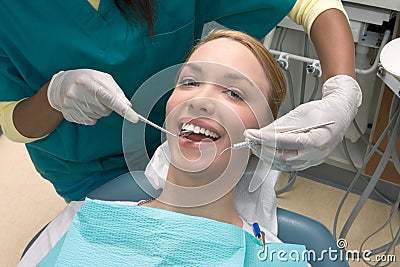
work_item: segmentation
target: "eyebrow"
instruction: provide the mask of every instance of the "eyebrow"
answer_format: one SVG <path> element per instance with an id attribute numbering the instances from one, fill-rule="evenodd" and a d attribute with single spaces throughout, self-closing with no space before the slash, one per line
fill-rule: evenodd
<path id="1" fill-rule="evenodd" d="M 197 64 L 196 63 L 192 63 L 188 62 L 189 63 L 185 63 L 182 68 L 183 69 L 188 68 L 196 72 L 200 73 L 202 72 L 202 68 Z"/>
<path id="2" fill-rule="evenodd" d="M 246 75 L 235 73 L 226 73 L 225 75 L 224 73 L 224 78 L 230 79 L 233 80 L 240 80 L 244 81 L 250 85 L 252 87 L 256 86 L 255 85 L 252 81 L 245 76 Z M 186 66 L 195 72 L 200 73 L 202 73 L 202 67 L 198 65 L 200 64 L 192 63 L 189 62 L 185 64 L 186 65 L 182 68 L 183 70 Z M 228 68 L 230 68 L 229 66 Z"/>
<path id="3" fill-rule="evenodd" d="M 255 85 L 252 81 L 245 76 L 244 75 L 240 75 L 235 73 L 228 73 L 224 75 L 224 77 L 232 80 L 237 80 L 235 81 L 239 80 L 244 81 L 250 85 L 248 86 L 254 87 Z"/>

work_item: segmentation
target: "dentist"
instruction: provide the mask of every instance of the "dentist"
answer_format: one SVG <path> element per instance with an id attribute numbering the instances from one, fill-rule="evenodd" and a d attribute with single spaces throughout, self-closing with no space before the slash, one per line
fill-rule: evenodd
<path id="1" fill-rule="evenodd" d="M 106 182 L 128 171 L 122 149 L 122 127 L 123 117 L 133 122 L 138 120 L 135 107 L 128 100 L 145 80 L 162 69 L 182 62 L 201 35 L 204 23 L 215 20 L 227 27 L 246 32 L 261 39 L 287 15 L 297 23 L 302 25 L 316 48 L 322 66 L 324 83 L 322 100 L 303 104 L 275 122 L 275 128 L 298 127 L 334 120 L 333 126 L 301 134 L 277 134 L 278 155 L 272 164 L 276 169 L 291 170 L 303 169 L 322 162 L 341 139 L 360 105 L 361 91 L 355 79 L 354 49 L 351 31 L 340 0 L 250 0 L 246 1 L 182 0 L 169 1 L 165 0 L 94 0 L 50 1 L 28 1 L 4 1 L 0 10 L 0 124 L 5 135 L 13 141 L 25 143 L 30 156 L 38 172 L 53 184 L 58 194 L 68 201 L 81 199 Z M 263 145 L 254 146 L 253 151 L 264 160 L 270 160 L 274 133 L 267 127 L 256 130 L 246 130 L 245 136 Z M 146 137 L 147 152 L 151 155 L 160 143 L 159 133 L 151 130 Z M 166 98 L 159 105 L 155 105 L 149 119 L 163 125 Z M 142 152 L 136 155 L 137 169 L 143 169 L 146 165 Z"/>

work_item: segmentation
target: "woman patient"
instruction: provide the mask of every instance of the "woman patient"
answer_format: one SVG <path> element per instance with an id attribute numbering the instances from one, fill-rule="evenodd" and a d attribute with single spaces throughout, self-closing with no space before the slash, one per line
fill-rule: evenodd
<path id="1" fill-rule="evenodd" d="M 44 235 L 50 237 L 44 241 L 40 236 L 22 260 L 20 266 L 34 265 L 44 259 L 41 263 L 44 267 L 51 264 L 76 264 L 75 260 L 82 254 L 88 260 L 84 263 L 90 266 L 94 264 L 111 265 L 121 265 L 122 257 L 129 257 L 130 266 L 200 266 L 205 263 L 209 266 L 256 266 L 264 263 L 255 256 L 262 247 L 262 237 L 267 242 L 280 242 L 270 230 L 271 226 L 262 221 L 257 222 L 261 227 L 262 235 L 256 230 L 256 239 L 253 234 L 255 221 L 245 221 L 234 199 L 235 187 L 249 169 L 250 149 L 246 148 L 224 150 L 236 143 L 242 142 L 244 129 L 259 128 L 271 123 L 276 117 L 279 107 L 285 96 L 285 80 L 277 63 L 260 42 L 244 33 L 228 30 L 219 30 L 211 33 L 195 47 L 176 77 L 176 86 L 166 106 L 166 128 L 171 132 L 180 134 L 178 138 L 168 136 L 168 140 L 155 154 L 164 153 L 169 165 L 162 193 L 158 197 L 136 203 L 96 201 L 72 202 L 46 229 Z M 263 183 L 265 177 L 258 177 L 256 187 Z M 63 255 L 68 259 L 68 263 L 61 259 Z M 287 266 L 298 266 L 289 262 Z M 107 263 L 108 258 L 115 260 Z M 178 249 L 179 255 L 174 254 Z"/>

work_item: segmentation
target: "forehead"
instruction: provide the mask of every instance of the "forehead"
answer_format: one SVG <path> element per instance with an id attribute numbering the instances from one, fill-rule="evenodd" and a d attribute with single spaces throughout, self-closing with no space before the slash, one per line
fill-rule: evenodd
<path id="1" fill-rule="evenodd" d="M 227 38 L 220 38 L 205 43 L 196 49 L 192 54 L 187 61 L 189 62 L 194 61 L 212 62 L 224 65 L 236 70 L 247 77 L 265 93 L 267 93 L 268 81 L 264 71 L 259 61 L 249 48 L 237 41 Z"/>

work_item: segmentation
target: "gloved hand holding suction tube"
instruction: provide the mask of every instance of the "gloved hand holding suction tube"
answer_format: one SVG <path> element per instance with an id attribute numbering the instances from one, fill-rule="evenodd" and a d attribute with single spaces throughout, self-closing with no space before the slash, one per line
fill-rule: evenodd
<path id="1" fill-rule="evenodd" d="M 90 69 L 76 69 L 78 70 L 61 71 L 53 76 L 48 87 L 47 94 L 48 100 L 51 106 L 62 113 L 65 119 L 71 122 L 87 125 L 94 125 L 98 119 L 110 115 L 113 110 L 126 119 L 132 122 L 137 122 L 139 118 L 136 112 L 132 109 L 132 105 L 111 75 L 98 71 Z"/>
<path id="2" fill-rule="evenodd" d="M 249 129 L 244 132 L 244 135 L 248 140 L 256 142 L 258 145 L 251 146 L 252 152 L 265 161 L 271 162 L 274 169 L 285 171 L 291 171 L 302 170 L 319 164 L 326 160 L 335 147 L 342 139 L 347 129 L 354 118 L 361 103 L 362 99 L 362 93 L 358 84 L 354 78 L 346 75 L 338 75 L 328 79 L 323 85 L 322 90 L 323 95 L 321 100 L 313 101 L 303 104 L 276 120 L 272 124 L 260 129 Z M 334 124 L 306 132 L 296 133 L 286 133 L 288 130 L 305 127 L 326 122 L 334 120 Z"/>

